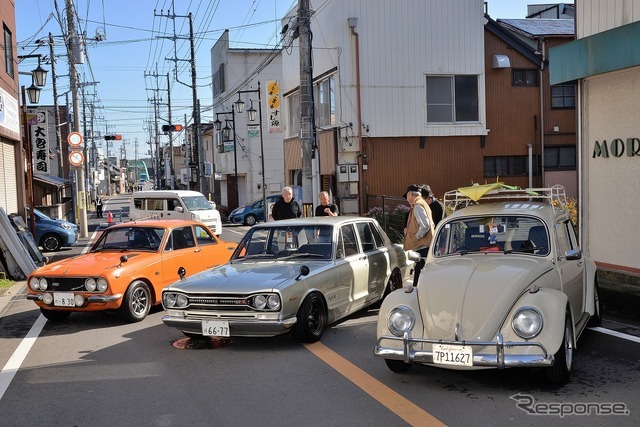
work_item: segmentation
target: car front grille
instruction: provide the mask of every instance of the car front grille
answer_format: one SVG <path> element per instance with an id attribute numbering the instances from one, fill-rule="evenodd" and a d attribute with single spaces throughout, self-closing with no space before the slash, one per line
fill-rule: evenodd
<path id="1" fill-rule="evenodd" d="M 187 295 L 188 297 L 189 303 L 187 307 L 190 310 L 225 310 L 248 311 L 253 311 L 249 305 L 249 297 L 242 295 L 203 295 L 193 296 Z"/>
<path id="2" fill-rule="evenodd" d="M 59 277 L 53 278 L 48 277 L 46 278 L 48 285 L 47 290 L 52 291 L 87 291 L 84 287 L 85 281 L 88 277 L 58 278 Z"/>

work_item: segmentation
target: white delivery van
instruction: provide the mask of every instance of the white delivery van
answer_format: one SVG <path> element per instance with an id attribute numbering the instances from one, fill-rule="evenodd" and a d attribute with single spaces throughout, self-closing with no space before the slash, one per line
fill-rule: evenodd
<path id="1" fill-rule="evenodd" d="M 196 191 L 176 190 L 152 190 L 148 191 L 136 191 L 132 193 L 130 200 L 130 219 L 135 220 L 148 219 L 152 218 L 157 219 L 190 219 L 204 223 L 214 234 L 220 236 L 222 232 L 222 226 L 221 217 L 219 213 L 201 193 Z"/>

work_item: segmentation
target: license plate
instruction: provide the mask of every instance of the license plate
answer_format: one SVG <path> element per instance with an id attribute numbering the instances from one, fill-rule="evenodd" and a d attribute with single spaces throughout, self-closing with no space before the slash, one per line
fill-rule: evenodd
<path id="1" fill-rule="evenodd" d="M 229 325 L 228 321 L 218 321 L 206 320 L 202 322 L 202 336 L 218 336 L 229 337 Z"/>
<path id="2" fill-rule="evenodd" d="M 67 307 L 75 307 L 74 293 L 66 292 L 54 292 L 54 306 Z"/>
<path id="3" fill-rule="evenodd" d="M 472 361 L 473 355 L 472 348 L 468 346 L 437 344 L 433 344 L 433 361 L 435 364 L 469 366 L 472 366 Z"/>

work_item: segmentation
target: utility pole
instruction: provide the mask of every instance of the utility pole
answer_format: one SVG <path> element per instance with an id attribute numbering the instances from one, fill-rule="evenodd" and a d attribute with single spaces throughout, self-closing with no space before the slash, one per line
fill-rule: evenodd
<path id="1" fill-rule="evenodd" d="M 57 90 L 55 66 L 54 43 L 52 33 L 49 31 L 50 60 L 51 59 L 52 84 L 53 88 L 54 113 L 54 117 L 56 136 L 56 141 L 58 160 L 58 176 L 64 179 L 64 167 L 63 158 L 64 160 L 61 134 L 60 115 L 57 99 L 58 99 Z"/>
<path id="2" fill-rule="evenodd" d="M 175 189 L 175 177 L 174 164 L 173 141 L 173 137 L 172 132 L 170 129 L 168 133 L 169 139 L 170 161 L 170 189 L 173 190 Z M 166 76 L 167 82 L 168 106 L 168 118 L 169 124 L 172 124 L 171 105 L 171 96 L 170 85 L 169 72 Z"/>
<path id="3" fill-rule="evenodd" d="M 67 51 L 69 60 L 70 74 L 70 83 L 72 95 L 73 111 L 73 131 L 79 132 L 80 128 L 80 118 L 78 102 L 78 79 L 73 48 L 78 42 L 78 38 L 75 27 L 75 14 L 72 0 L 66 0 L 67 19 L 68 27 L 69 39 L 67 43 Z M 87 214 L 84 168 L 80 167 L 77 171 L 77 191 L 76 202 L 78 205 L 79 215 L 80 237 L 84 238 L 88 237 Z"/>
<path id="4" fill-rule="evenodd" d="M 302 161 L 303 183 L 303 208 L 309 204 L 313 205 L 313 173 L 312 162 L 315 143 L 314 138 L 314 121 L 313 100 L 312 96 L 313 86 L 311 54 L 310 19 L 309 0 L 299 0 L 297 15 L 299 27 L 300 63 L 300 95 L 301 117 L 300 123 L 301 128 Z"/>

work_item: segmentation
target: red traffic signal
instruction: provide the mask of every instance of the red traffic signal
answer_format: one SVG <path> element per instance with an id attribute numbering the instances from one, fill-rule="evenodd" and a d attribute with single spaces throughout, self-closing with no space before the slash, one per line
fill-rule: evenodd
<path id="1" fill-rule="evenodd" d="M 183 126 L 180 124 L 173 124 L 169 125 L 162 125 L 162 131 L 165 132 L 179 132 L 183 130 Z"/>
<path id="2" fill-rule="evenodd" d="M 104 138 L 106 140 L 122 140 L 122 135 L 120 134 L 116 134 L 114 135 L 105 135 Z"/>

